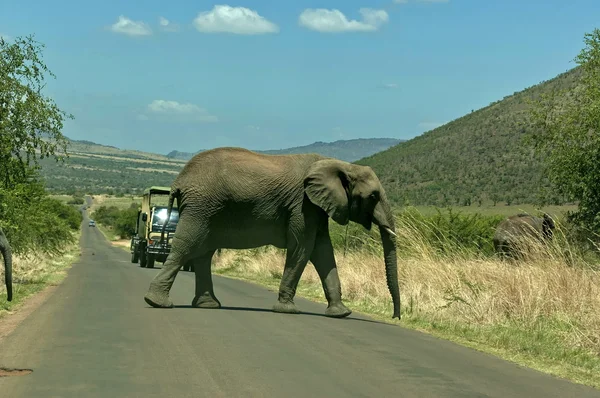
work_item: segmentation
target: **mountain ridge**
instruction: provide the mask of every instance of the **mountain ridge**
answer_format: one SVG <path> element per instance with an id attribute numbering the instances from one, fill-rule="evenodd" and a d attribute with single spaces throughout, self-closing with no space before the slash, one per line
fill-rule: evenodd
<path id="1" fill-rule="evenodd" d="M 359 139 L 339 140 L 329 142 L 317 141 L 307 145 L 280 149 L 260 150 L 252 150 L 258 153 L 269 154 L 287 154 L 310 153 L 317 153 L 328 156 L 351 162 L 358 160 L 369 155 L 406 141 L 401 139 L 391 138 L 357 138 Z M 165 155 L 166 157 L 181 160 L 188 160 L 196 154 L 204 151 L 207 149 L 202 149 L 196 152 L 183 152 L 174 150 Z"/>

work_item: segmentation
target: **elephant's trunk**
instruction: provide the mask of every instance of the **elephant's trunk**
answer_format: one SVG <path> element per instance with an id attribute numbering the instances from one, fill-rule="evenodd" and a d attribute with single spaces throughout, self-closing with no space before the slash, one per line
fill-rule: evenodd
<path id="1" fill-rule="evenodd" d="M 2 254 L 4 260 L 5 270 L 5 282 L 7 290 L 7 301 L 12 301 L 12 297 L 13 293 L 12 288 L 12 254 L 10 246 L 8 244 L 0 246 L 0 250 Z"/>
<path id="2" fill-rule="evenodd" d="M 393 318 L 401 319 L 400 311 L 401 301 L 398 281 L 397 258 L 395 236 L 396 238 L 393 213 L 385 197 L 382 198 L 375 208 L 373 220 L 375 224 L 379 226 L 384 252 L 384 258 L 386 270 L 386 276 L 388 288 L 392 297 L 393 305 Z"/>

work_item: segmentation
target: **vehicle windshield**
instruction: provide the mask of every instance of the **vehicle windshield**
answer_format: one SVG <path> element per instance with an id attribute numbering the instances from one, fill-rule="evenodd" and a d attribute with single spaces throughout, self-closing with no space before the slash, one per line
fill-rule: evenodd
<path id="1" fill-rule="evenodd" d="M 165 207 L 163 208 L 156 208 L 152 220 L 152 231 L 154 232 L 161 231 L 165 220 L 167 216 L 167 208 Z M 178 209 L 174 208 L 173 207 L 169 221 L 165 230 L 167 232 L 174 232 L 176 228 L 177 223 L 179 219 Z"/>

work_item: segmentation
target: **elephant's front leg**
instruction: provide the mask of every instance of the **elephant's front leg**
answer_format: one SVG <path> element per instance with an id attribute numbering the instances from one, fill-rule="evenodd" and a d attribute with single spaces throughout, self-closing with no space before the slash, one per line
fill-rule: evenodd
<path id="1" fill-rule="evenodd" d="M 328 302 L 328 306 L 324 314 L 329 317 L 342 318 L 348 316 L 353 312 L 342 303 L 341 284 L 339 278 L 335 260 L 333 247 L 330 238 L 329 233 L 327 229 L 320 229 L 316 238 L 315 246 L 311 255 L 310 259 L 314 266 L 321 280 L 325 295 Z"/>
<path id="2" fill-rule="evenodd" d="M 195 283 L 195 296 L 192 302 L 192 307 L 203 308 L 220 308 L 221 304 L 214 294 L 211 270 L 211 261 L 215 251 L 211 251 L 211 252 L 202 256 L 194 261 Z"/>

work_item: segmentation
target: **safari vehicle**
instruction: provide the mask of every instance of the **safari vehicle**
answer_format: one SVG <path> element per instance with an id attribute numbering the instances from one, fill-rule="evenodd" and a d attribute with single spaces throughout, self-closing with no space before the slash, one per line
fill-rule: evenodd
<path id="1" fill-rule="evenodd" d="M 131 240 L 130 249 L 132 263 L 140 263 L 141 267 L 153 268 L 155 261 L 164 263 L 170 251 L 172 239 L 174 234 L 179 217 L 178 209 L 174 207 L 171 212 L 171 216 L 165 230 L 165 238 L 161 245 L 160 239 L 162 227 L 166 220 L 167 214 L 167 206 L 156 205 L 152 201 L 154 196 L 168 196 L 171 188 L 167 187 L 152 186 L 144 191 L 142 198 L 142 207 L 138 212 L 136 230 Z"/>

